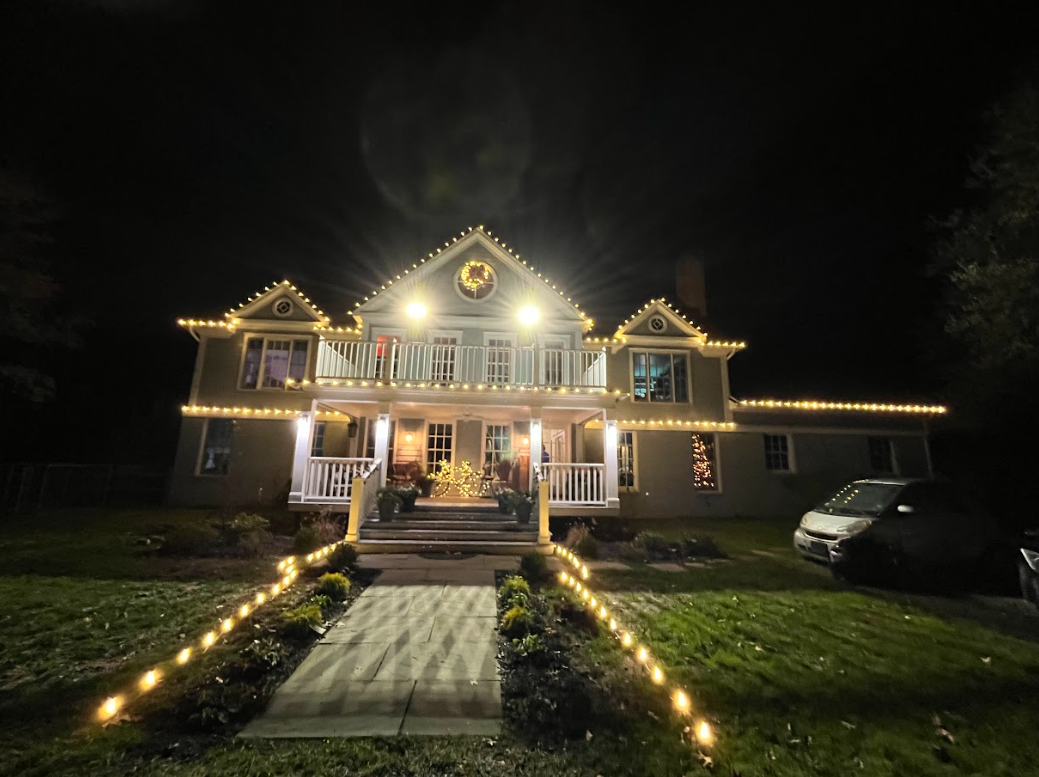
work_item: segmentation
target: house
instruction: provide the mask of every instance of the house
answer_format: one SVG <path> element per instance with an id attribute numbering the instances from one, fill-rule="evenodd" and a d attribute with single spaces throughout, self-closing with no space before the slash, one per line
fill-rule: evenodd
<path id="1" fill-rule="evenodd" d="M 526 490 L 539 483 L 552 515 L 666 516 L 796 514 L 826 489 L 857 476 L 930 472 L 926 420 L 945 411 L 939 406 L 732 398 L 727 364 L 746 344 L 708 334 L 669 300 L 651 299 L 607 337 L 593 334 L 594 321 L 578 303 L 489 230 L 479 227 L 467 229 L 355 304 L 350 317 L 336 321 L 288 280 L 268 287 L 216 319 L 179 321 L 200 343 L 171 483 L 171 501 L 185 506 L 286 502 L 291 509 L 353 511 L 359 523 L 371 512 L 373 487 L 362 504 L 353 488 L 437 476 L 430 498 L 463 510 L 503 486 Z"/>

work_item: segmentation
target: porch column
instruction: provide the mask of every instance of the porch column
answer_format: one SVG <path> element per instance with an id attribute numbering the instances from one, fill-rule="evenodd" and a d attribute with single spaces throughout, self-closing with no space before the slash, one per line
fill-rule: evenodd
<path id="1" fill-rule="evenodd" d="M 374 458 L 382 460 L 382 466 L 380 470 L 379 486 L 383 488 L 386 484 L 389 466 L 388 457 L 388 449 L 390 425 L 390 419 L 389 406 L 380 404 L 375 423 L 375 443 Z"/>
<path id="2" fill-rule="evenodd" d="M 617 420 L 606 417 L 608 412 L 604 411 L 603 437 L 605 472 L 605 485 L 606 507 L 619 508 L 618 485 L 618 441 Z"/>
<path id="3" fill-rule="evenodd" d="M 312 401 L 310 411 L 305 411 L 301 413 L 295 422 L 296 426 L 296 438 L 292 470 L 292 476 L 288 501 L 292 503 L 300 503 L 304 501 L 306 474 L 313 443 L 314 425 L 313 421 L 316 416 L 316 401 Z"/>
<path id="4" fill-rule="evenodd" d="M 528 490 L 533 491 L 536 483 L 535 467 L 540 467 L 542 460 L 542 431 L 541 408 L 530 408 L 530 419 L 529 448 L 530 454 L 528 480 Z"/>

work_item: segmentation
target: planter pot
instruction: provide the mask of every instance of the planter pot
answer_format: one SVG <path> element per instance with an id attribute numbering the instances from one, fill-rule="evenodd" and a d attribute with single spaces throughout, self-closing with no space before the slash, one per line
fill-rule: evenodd
<path id="1" fill-rule="evenodd" d="M 387 503 L 381 503 L 378 505 L 379 521 L 392 521 L 395 512 L 396 506 L 392 501 Z"/>
<path id="2" fill-rule="evenodd" d="M 401 512 L 412 512 L 415 508 L 418 495 L 418 491 L 414 491 L 401 496 L 402 500 Z"/>
<path id="3" fill-rule="evenodd" d="M 515 510 L 518 522 L 524 524 L 529 523 L 532 511 L 533 505 L 524 501 L 517 504 Z"/>
<path id="4" fill-rule="evenodd" d="M 503 497 L 504 496 L 499 496 L 497 502 L 498 500 L 498 509 L 499 513 L 505 515 L 509 514 L 511 510 L 508 500 Z"/>
<path id="5" fill-rule="evenodd" d="M 420 482 L 419 486 L 421 493 L 422 497 L 427 498 L 431 497 L 434 483 L 430 480 L 427 479 Z"/>

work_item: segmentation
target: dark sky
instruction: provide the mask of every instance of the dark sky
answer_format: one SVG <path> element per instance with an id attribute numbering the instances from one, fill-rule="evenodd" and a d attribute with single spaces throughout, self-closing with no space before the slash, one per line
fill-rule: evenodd
<path id="1" fill-rule="evenodd" d="M 731 3 L 673 5 L 581 3 L 229 3 L 170 0 L 18 0 L 6 3 L 0 28 L 3 163 L 32 171 L 61 203 L 65 217 L 59 233 L 68 305 L 95 319 L 82 351 L 56 356 L 59 396 L 45 417 L 64 420 L 39 456 L 124 456 L 134 445 L 114 442 L 100 420 L 85 421 L 102 396 L 122 404 L 126 428 L 171 428 L 190 381 L 194 342 L 173 325 L 177 315 L 217 315 L 272 280 L 289 277 L 337 317 L 384 277 L 468 225 L 487 224 L 559 281 L 608 330 L 651 296 L 674 296 L 673 262 L 684 253 L 705 258 L 711 334 L 748 340 L 750 348 L 731 362 L 732 390 L 738 396 L 928 399 L 941 390 L 920 338 L 934 308 L 934 288 L 921 274 L 928 258 L 927 220 L 968 201 L 962 186 L 970 154 L 983 137 L 982 111 L 1033 65 L 1037 29 L 1024 3 L 770 4 L 771 10 Z"/>

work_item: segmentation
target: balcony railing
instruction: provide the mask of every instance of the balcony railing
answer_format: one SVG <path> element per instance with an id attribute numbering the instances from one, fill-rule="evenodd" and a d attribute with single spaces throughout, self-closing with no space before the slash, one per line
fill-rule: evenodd
<path id="1" fill-rule="evenodd" d="M 551 507 L 586 506 L 606 506 L 605 465 L 596 463 L 544 463 L 540 465 L 539 486 L 549 490 L 549 503 Z"/>
<path id="2" fill-rule="evenodd" d="M 419 343 L 386 343 L 324 340 L 319 343 L 316 379 L 335 380 L 408 381 L 434 383 L 463 383 L 555 387 L 606 388 L 606 355 L 604 350 L 592 351 L 528 347 L 523 348 Z"/>
<path id="3" fill-rule="evenodd" d="M 376 459 L 366 458 L 310 457 L 307 462 L 307 470 L 302 501 L 311 501 L 323 503 L 338 503 L 347 504 L 351 501 L 353 482 L 355 477 L 366 477 L 375 463 Z"/>

